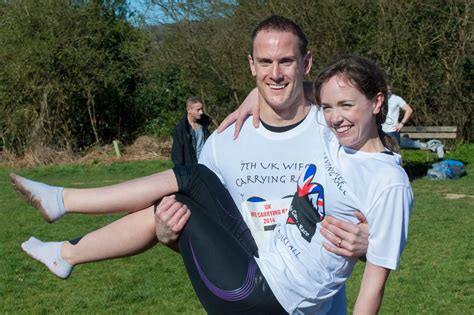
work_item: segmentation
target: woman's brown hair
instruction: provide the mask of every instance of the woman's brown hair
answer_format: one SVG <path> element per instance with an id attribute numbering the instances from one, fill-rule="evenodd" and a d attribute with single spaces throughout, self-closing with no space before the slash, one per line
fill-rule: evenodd
<path id="1" fill-rule="evenodd" d="M 366 58 L 351 54 L 346 54 L 338 56 L 318 74 L 314 82 L 314 93 L 317 104 L 321 104 L 320 92 L 323 84 L 336 75 L 342 75 L 362 93 L 369 99 L 375 98 L 378 93 L 384 94 L 384 101 L 380 111 L 376 116 L 376 122 L 378 129 L 379 136 L 384 146 L 390 150 L 395 152 L 399 152 L 400 148 L 398 144 L 394 139 L 383 132 L 381 126 L 385 120 L 387 111 L 388 91 L 388 87 L 384 72 L 372 61 Z"/>

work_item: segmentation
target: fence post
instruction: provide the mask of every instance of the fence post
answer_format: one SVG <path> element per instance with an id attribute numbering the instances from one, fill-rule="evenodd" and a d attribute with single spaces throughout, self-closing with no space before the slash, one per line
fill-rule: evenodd
<path id="1" fill-rule="evenodd" d="M 121 157 L 121 155 L 119 147 L 119 141 L 115 140 L 113 140 L 113 143 L 115 154 L 117 157 Z"/>

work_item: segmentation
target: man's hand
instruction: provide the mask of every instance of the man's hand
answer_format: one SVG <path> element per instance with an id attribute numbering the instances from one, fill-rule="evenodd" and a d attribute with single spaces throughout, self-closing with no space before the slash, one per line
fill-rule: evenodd
<path id="1" fill-rule="evenodd" d="M 178 240 L 180 233 L 189 219 L 191 213 L 187 206 L 176 200 L 174 195 L 170 196 L 164 197 L 156 208 L 155 215 L 156 235 L 159 241 L 160 242 L 169 247 L 176 250 L 175 242 Z"/>
<path id="2" fill-rule="evenodd" d="M 403 123 L 396 123 L 394 127 L 397 132 L 400 132 L 404 125 Z"/>
<path id="3" fill-rule="evenodd" d="M 323 221 L 320 231 L 323 236 L 332 243 L 331 245 L 324 243 L 323 245 L 326 250 L 338 255 L 348 257 L 359 257 L 363 256 L 367 253 L 368 243 L 368 224 L 366 218 L 359 210 L 354 213 L 360 222 L 358 224 L 354 224 L 343 221 L 330 216 L 326 217 Z"/>

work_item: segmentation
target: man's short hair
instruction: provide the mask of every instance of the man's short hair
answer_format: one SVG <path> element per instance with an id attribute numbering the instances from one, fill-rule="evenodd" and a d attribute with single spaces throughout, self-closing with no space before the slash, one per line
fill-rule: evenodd
<path id="1" fill-rule="evenodd" d="M 191 106 L 192 105 L 198 103 L 202 103 L 200 99 L 196 96 L 192 96 L 188 98 L 186 102 L 186 108 L 190 108 Z"/>
<path id="2" fill-rule="evenodd" d="M 277 15 L 272 15 L 259 23 L 253 31 L 251 36 L 252 42 L 251 52 L 251 56 L 253 56 L 253 46 L 255 38 L 260 31 L 271 31 L 286 32 L 290 32 L 297 36 L 299 40 L 299 49 L 301 53 L 301 56 L 305 56 L 307 52 L 308 41 L 304 33 L 300 27 L 293 21 L 285 17 Z"/>

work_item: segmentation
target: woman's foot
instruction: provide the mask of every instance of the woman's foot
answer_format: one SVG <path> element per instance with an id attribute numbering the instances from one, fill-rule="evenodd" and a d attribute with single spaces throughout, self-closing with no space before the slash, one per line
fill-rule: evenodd
<path id="1" fill-rule="evenodd" d="M 15 190 L 18 191 L 27 202 L 29 204 L 38 210 L 43 218 L 48 222 L 51 223 L 57 220 L 65 214 L 65 209 L 63 199 L 63 187 L 52 186 L 26 179 L 11 172 L 10 176 L 10 180 Z"/>
<path id="2" fill-rule="evenodd" d="M 35 259 L 47 266 L 49 270 L 57 276 L 65 280 L 70 274 L 72 272 L 73 266 L 66 262 L 61 256 L 61 248 L 64 242 L 43 242 L 39 240 L 34 237 L 30 237 L 30 239 L 23 243 L 21 245 L 22 250 L 30 256 Z"/>

